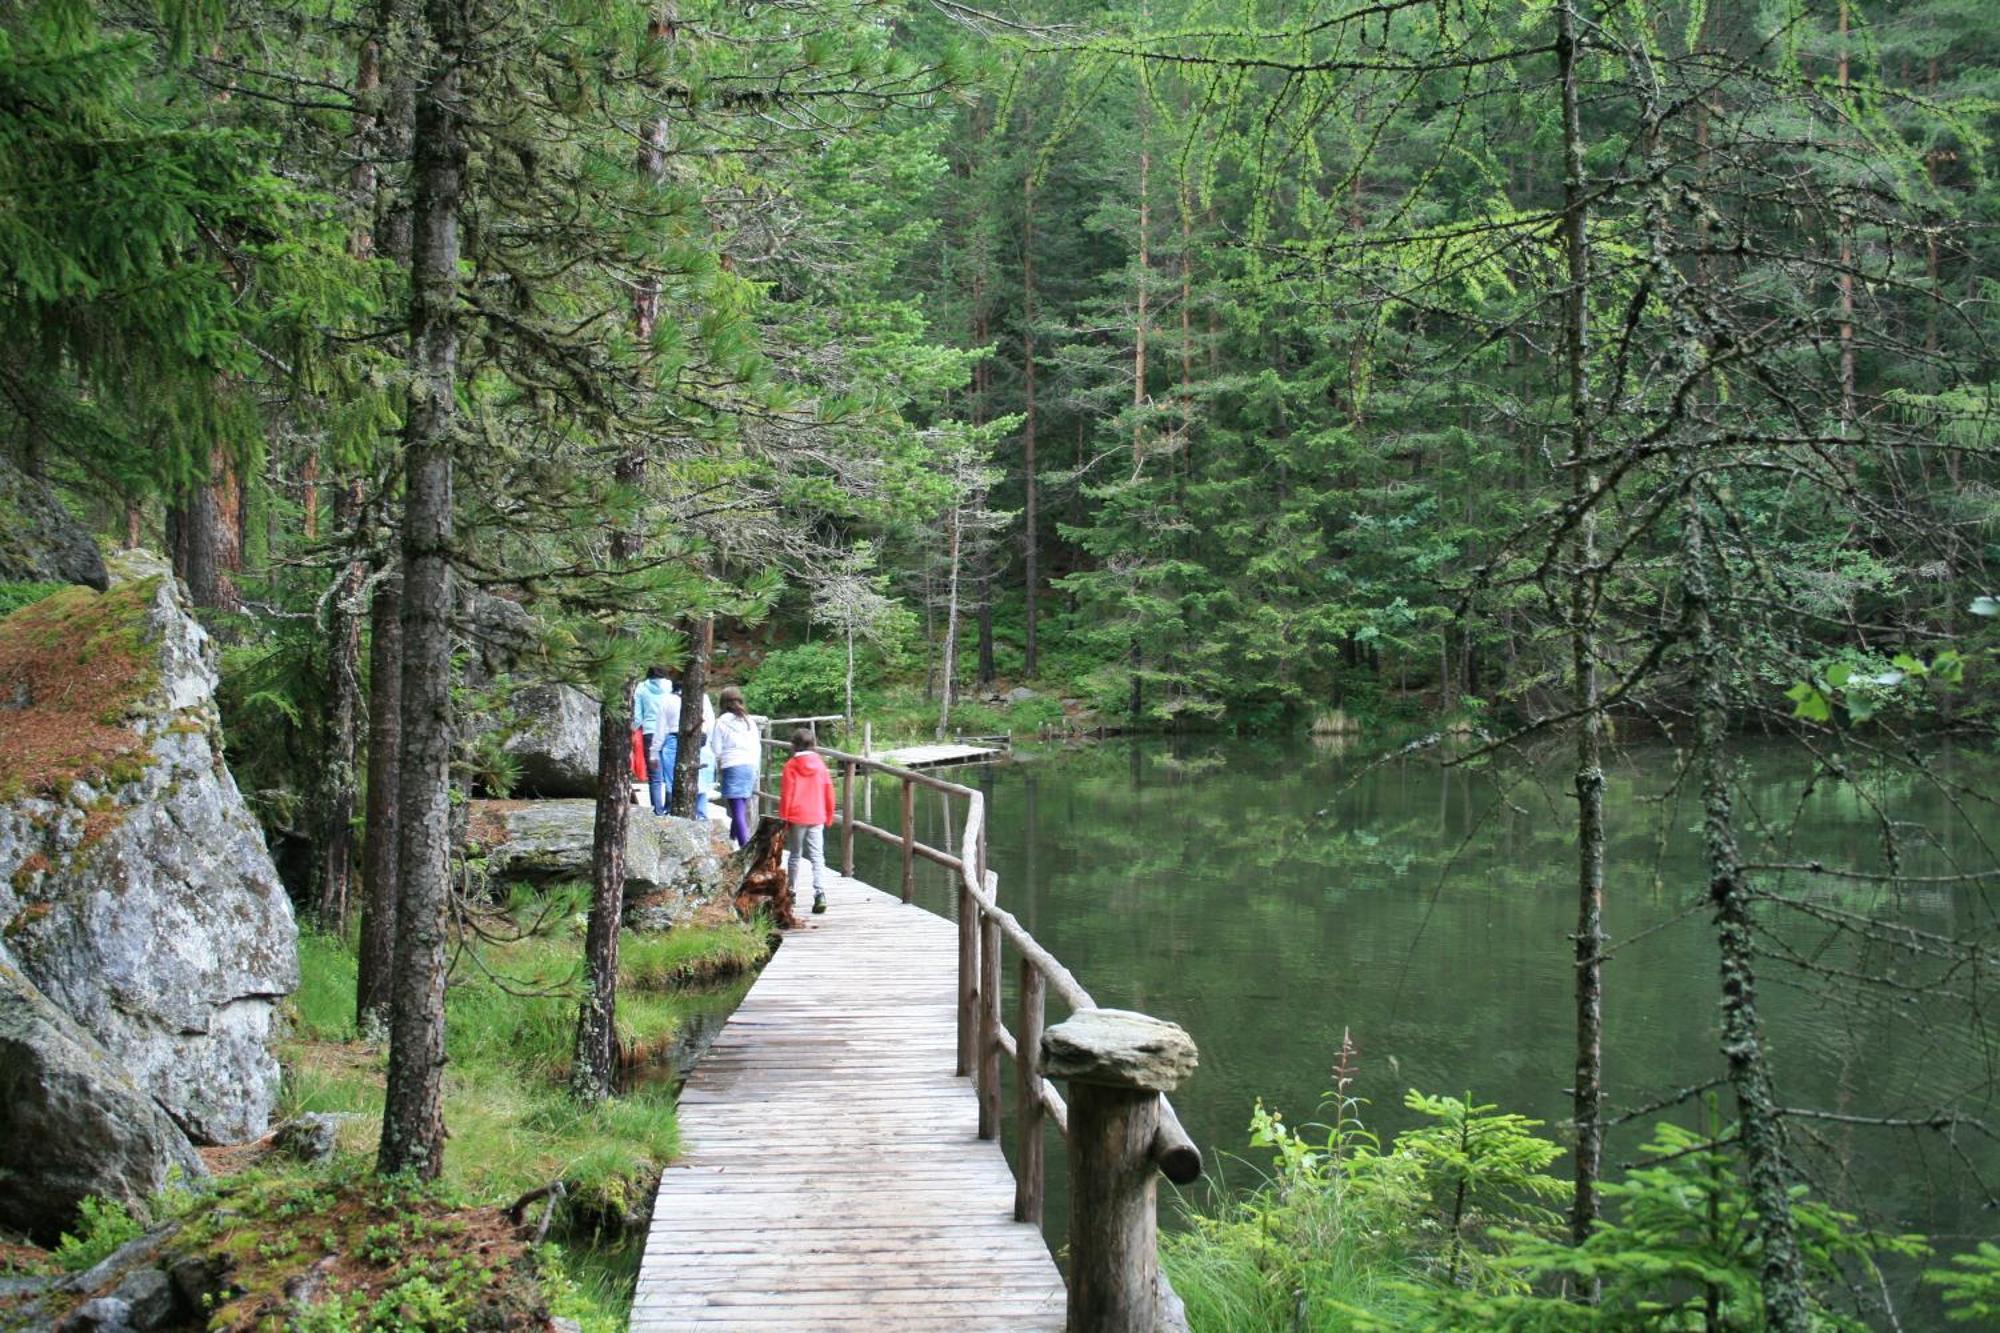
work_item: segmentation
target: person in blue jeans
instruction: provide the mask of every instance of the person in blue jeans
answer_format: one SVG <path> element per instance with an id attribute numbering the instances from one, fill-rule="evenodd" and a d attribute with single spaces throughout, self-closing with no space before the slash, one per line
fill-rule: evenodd
<path id="1" fill-rule="evenodd" d="M 671 795 L 675 759 L 677 755 L 680 698 L 673 690 L 668 668 L 653 665 L 635 693 L 633 709 L 634 724 L 644 735 L 650 803 L 655 816 L 666 816 Z"/>

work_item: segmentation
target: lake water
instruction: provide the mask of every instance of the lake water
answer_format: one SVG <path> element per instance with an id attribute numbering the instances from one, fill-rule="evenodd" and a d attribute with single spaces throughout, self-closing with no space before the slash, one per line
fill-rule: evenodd
<path id="1" fill-rule="evenodd" d="M 987 792 L 1001 900 L 1104 1003 L 1179 1021 L 1200 1046 L 1200 1069 L 1173 1101 L 1216 1176 L 1240 1186 L 1257 1175 L 1245 1128 L 1258 1096 L 1296 1122 L 1314 1118 L 1344 1031 L 1355 1041 L 1370 1126 L 1386 1137 L 1410 1121 L 1400 1102 L 1407 1088 L 1463 1095 L 1545 1119 L 1559 1136 L 1572 1064 L 1573 801 L 1563 766 L 1450 768 L 1431 756 L 1373 765 L 1369 749 L 1202 740 L 1115 742 L 951 774 Z M 1994 1067 L 1980 1052 L 1981 1026 L 1954 997 L 1975 969 L 1942 981 L 1908 955 L 1861 943 L 1833 922 L 1872 912 L 1935 935 L 1992 934 L 2000 885 L 1877 886 L 1797 874 L 1776 885 L 1820 914 L 1775 913 L 1764 945 L 1808 959 L 1830 977 L 1768 960 L 1760 996 L 1784 1104 L 1854 1115 L 1929 1116 L 1948 1098 L 1994 1125 Z M 1705 912 L 1693 797 L 1671 800 L 1672 751 L 1625 748 L 1609 772 L 1608 932 L 1623 944 L 1605 966 L 1605 1076 L 1615 1111 L 1717 1077 L 1717 955 Z M 1745 748 L 1744 826 L 1763 828 L 1769 845 L 1744 844 L 1749 859 L 1881 866 L 1881 809 L 1895 818 L 1907 875 L 1992 867 L 1980 833 L 2000 838 L 2000 819 L 1975 796 L 1955 816 L 1945 796 L 1903 776 L 1808 786 L 1805 762 L 1783 748 Z M 1802 1125 L 1814 1177 L 1883 1226 L 1932 1233 L 1951 1249 L 2000 1231 L 1974 1175 L 2000 1185 L 2000 1156 L 1987 1140 L 1818 1122 Z M 1999 791 L 2000 763 L 1939 755 L 1936 772 L 1978 790 Z M 897 852 L 861 837 L 856 873 L 894 891 Z M 957 822 L 927 793 L 919 802 L 920 840 L 942 847 Z M 920 863 L 920 902 L 950 915 L 949 877 Z M 1651 1118 L 1613 1135 L 1607 1165 L 1633 1160 Z M 898 796 L 878 778 L 873 823 L 895 826 Z M 1892 972 L 1900 989 L 1862 991 L 1839 974 Z M 1904 1314 L 1909 1327 L 1933 1326 L 1937 1311 L 1920 1296 Z M 1062 1201 L 1051 1154 L 1051 1227 L 1060 1237 Z"/>

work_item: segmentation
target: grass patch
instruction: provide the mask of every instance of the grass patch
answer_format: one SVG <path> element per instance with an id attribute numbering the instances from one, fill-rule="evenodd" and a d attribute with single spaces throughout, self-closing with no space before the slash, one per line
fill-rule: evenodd
<path id="1" fill-rule="evenodd" d="M 563 1247 L 539 1260 L 551 1309 L 595 1329 L 621 1329 L 638 1261 L 629 1223 L 646 1212 L 658 1173 L 680 1150 L 672 1093 L 663 1082 L 642 1082 L 626 1095 L 586 1109 L 565 1090 L 580 991 L 581 935 L 575 916 L 523 901 L 493 925 L 496 936 L 518 929 L 520 936 L 459 955 L 446 1001 L 445 1119 L 449 1129 L 443 1187 L 452 1197 L 474 1207 L 502 1207 L 530 1190 L 561 1180 L 566 1190 L 553 1228 Z M 308 932 L 300 941 L 301 985 L 290 1003 L 295 1039 L 281 1049 L 285 1070 L 284 1113 L 342 1112 L 339 1147 L 356 1162 L 371 1160 L 379 1136 L 386 1056 L 381 1049 L 354 1039 L 356 961 L 347 944 L 331 936 Z M 769 954 L 765 935 L 753 926 L 730 924 L 658 934 L 626 932 L 621 936 L 620 1044 L 629 1057 L 645 1058 L 667 1048 L 693 1018 L 716 1004 L 699 984 L 756 967 Z"/>
<path id="2" fill-rule="evenodd" d="M 656 990 L 724 980 L 759 966 L 770 951 L 764 933 L 749 925 L 709 930 L 677 930 L 664 933 L 625 933 L 620 944 L 620 974 L 623 985 L 644 990 Z"/>
<path id="3" fill-rule="evenodd" d="M 301 929 L 298 941 L 300 986 L 290 999 L 290 1015 L 296 1034 L 309 1040 L 344 1041 L 354 1036 L 358 966 L 356 954 L 337 938 L 314 929 Z"/>

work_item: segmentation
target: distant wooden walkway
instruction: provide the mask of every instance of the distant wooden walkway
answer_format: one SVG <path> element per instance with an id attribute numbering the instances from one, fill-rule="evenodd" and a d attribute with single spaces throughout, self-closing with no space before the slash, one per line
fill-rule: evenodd
<path id="1" fill-rule="evenodd" d="M 939 743 L 899 748 L 877 752 L 871 757 L 878 762 L 910 769 L 915 769 L 976 762 L 1005 755 L 1008 751 L 997 746 L 954 743 Z"/>
<path id="2" fill-rule="evenodd" d="M 1065 1316 L 1064 1284 L 1036 1226 L 1012 1221 L 1016 1186 L 997 1142 L 977 1139 L 979 1105 L 970 1079 L 953 1076 L 959 933 L 956 925 L 851 878 L 836 877 L 828 894 L 830 911 L 790 934 L 689 1079 L 678 1105 L 684 1156 L 663 1175 L 638 1282 L 630 1327 L 636 1330 L 861 1328 L 904 1330 L 1060 1330 Z"/>

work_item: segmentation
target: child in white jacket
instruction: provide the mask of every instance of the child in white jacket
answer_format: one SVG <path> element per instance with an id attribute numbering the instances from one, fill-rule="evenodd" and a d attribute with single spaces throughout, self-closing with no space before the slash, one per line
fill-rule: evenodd
<path id="1" fill-rule="evenodd" d="M 713 742 L 720 779 L 721 796 L 729 810 L 732 840 L 737 847 L 746 846 L 752 835 L 751 809 L 760 759 L 760 736 L 756 725 L 749 717 L 741 689 L 732 685 L 723 689 L 720 696 L 721 712 L 713 728 Z"/>

